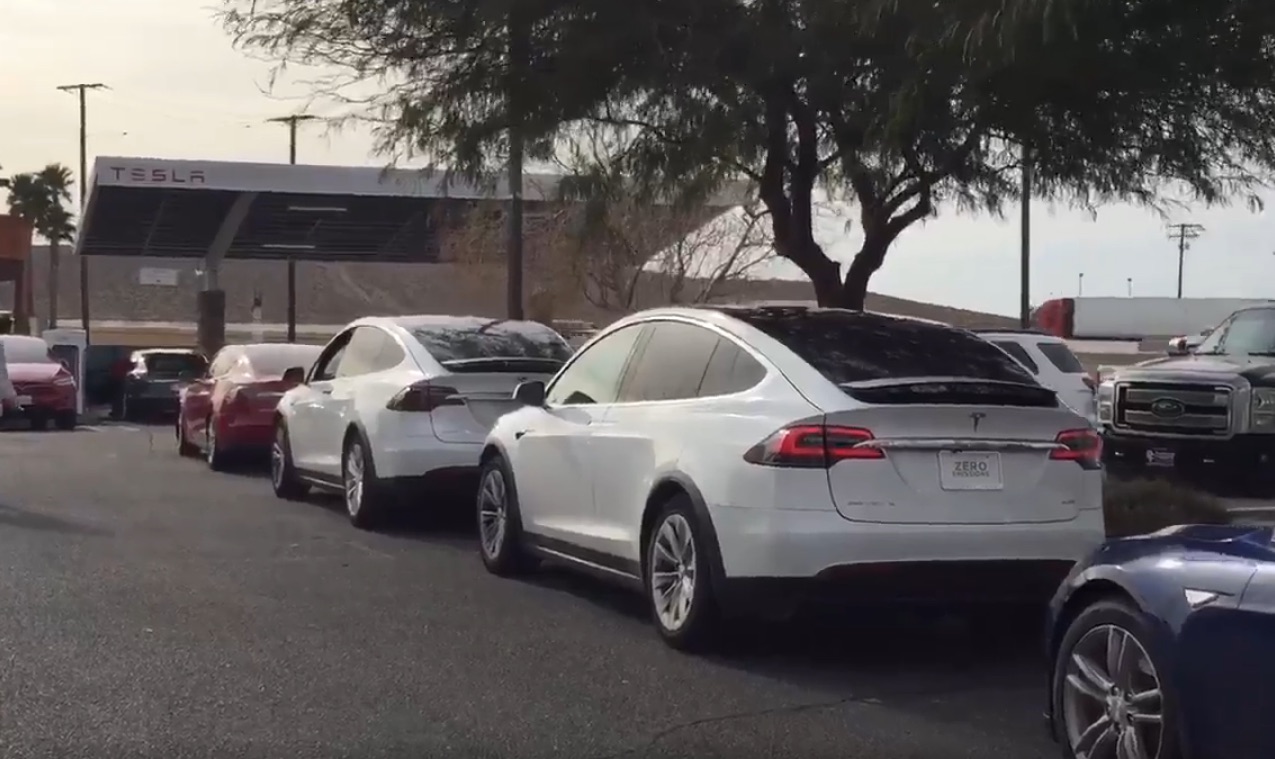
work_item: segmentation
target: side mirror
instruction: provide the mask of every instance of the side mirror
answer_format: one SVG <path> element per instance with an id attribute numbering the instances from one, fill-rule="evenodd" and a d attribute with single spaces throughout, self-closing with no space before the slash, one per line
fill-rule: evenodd
<path id="1" fill-rule="evenodd" d="M 1184 356 L 1189 354 L 1190 350 L 1185 337 L 1177 337 L 1169 341 L 1166 353 L 1170 356 Z"/>
<path id="2" fill-rule="evenodd" d="M 546 393 L 546 385 L 543 381 L 537 380 L 521 382 L 516 388 L 513 395 L 514 400 L 525 406 L 539 407 L 543 407 L 545 403 Z"/>
<path id="3" fill-rule="evenodd" d="M 282 381 L 297 385 L 304 384 L 305 378 L 305 369 L 302 367 L 290 367 L 282 374 Z"/>

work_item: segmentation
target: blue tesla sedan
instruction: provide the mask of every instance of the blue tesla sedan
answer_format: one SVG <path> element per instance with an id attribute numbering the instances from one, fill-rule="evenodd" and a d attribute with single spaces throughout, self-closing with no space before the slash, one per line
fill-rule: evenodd
<path id="1" fill-rule="evenodd" d="M 1275 759 L 1275 545 L 1272 527 L 1194 525 L 1169 528 L 1149 535 L 1112 540 L 1078 563 L 1059 589 L 1050 607 L 1047 636 L 1050 659 L 1050 725 L 1067 758 L 1081 759 Z"/>

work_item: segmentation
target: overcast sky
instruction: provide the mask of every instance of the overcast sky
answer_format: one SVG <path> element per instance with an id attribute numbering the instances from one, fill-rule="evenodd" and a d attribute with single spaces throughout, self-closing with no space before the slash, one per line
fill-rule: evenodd
<path id="1" fill-rule="evenodd" d="M 266 94 L 269 65 L 237 53 L 212 17 L 213 0 L 0 0 L 0 149 L 0 164 L 6 173 L 36 169 L 52 161 L 77 166 L 77 106 L 75 96 L 54 89 L 60 84 L 103 82 L 113 89 L 90 94 L 89 149 L 91 155 L 151 156 L 171 158 L 287 162 L 286 129 L 262 121 L 301 109 L 303 89 L 294 84 Z M 1033 210 L 1033 300 L 1076 294 L 1082 272 L 1084 295 L 1125 295 L 1130 277 L 1134 295 L 1173 296 L 1176 285 L 1176 247 L 1166 239 L 1166 221 L 1147 211 L 1123 206 L 1104 207 L 1096 214 L 1040 205 Z M 872 283 L 874 292 L 1002 313 L 1016 313 L 1018 300 L 1018 231 L 1016 218 L 1004 221 L 944 211 L 939 218 L 905 232 Z M 1256 213 L 1237 207 L 1187 210 L 1168 220 L 1201 222 L 1208 229 L 1187 254 L 1186 287 L 1187 296 L 1275 297 L 1275 225 L 1270 212 Z M 310 127 L 300 141 L 300 162 L 382 166 L 385 160 L 369 153 L 371 139 L 354 131 L 328 136 L 321 127 Z M 858 241 L 835 221 L 820 231 L 830 253 L 844 260 L 853 254 Z M 796 277 L 800 274 L 783 264 L 771 268 L 777 276 Z"/>

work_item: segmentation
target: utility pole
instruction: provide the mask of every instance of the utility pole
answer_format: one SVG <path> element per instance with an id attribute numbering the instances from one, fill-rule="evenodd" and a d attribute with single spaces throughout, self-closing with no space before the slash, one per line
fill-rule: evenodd
<path id="1" fill-rule="evenodd" d="M 1127 296 L 1132 298 L 1132 277 L 1128 277 L 1126 281 L 1127 285 Z"/>
<path id="2" fill-rule="evenodd" d="M 1204 225 L 1193 223 L 1180 223 L 1169 225 L 1170 232 L 1169 239 L 1177 239 L 1178 247 L 1177 298 L 1181 299 L 1183 295 L 1183 277 L 1185 253 L 1189 246 L 1190 241 L 1199 237 L 1205 229 Z"/>
<path id="3" fill-rule="evenodd" d="M 523 105 L 524 100 L 523 81 L 529 55 L 528 29 L 515 4 L 508 21 L 509 49 L 509 77 L 506 94 L 510 115 L 508 134 L 509 141 L 508 174 L 510 209 L 508 214 L 507 247 L 507 315 L 509 319 L 520 320 L 524 318 L 524 301 L 523 178 L 524 158 Z"/>
<path id="4" fill-rule="evenodd" d="M 1030 242 L 1030 202 L 1032 190 L 1032 177 L 1029 148 L 1024 143 L 1021 153 L 1021 178 L 1020 227 L 1021 238 L 1020 245 L 1020 328 L 1027 330 L 1030 326 L 1030 259 L 1031 255 Z"/>
<path id="5" fill-rule="evenodd" d="M 107 89 L 107 85 L 100 83 L 78 83 L 58 86 L 57 89 L 66 92 L 77 92 L 79 103 L 79 226 L 77 234 L 83 234 L 87 186 L 88 182 L 87 167 L 87 91 Z M 80 254 L 78 264 L 81 322 L 87 344 L 91 344 L 90 324 L 89 273 L 86 256 Z M 56 277 L 59 263 L 52 255 L 50 259 L 51 278 Z"/>
<path id="6" fill-rule="evenodd" d="M 296 257 L 290 254 L 286 258 L 287 270 L 287 342 L 296 343 Z M 300 122 L 315 120 L 317 116 L 302 114 L 289 115 L 266 120 L 271 123 L 282 123 L 288 125 L 289 135 L 289 165 L 295 165 L 297 157 L 297 140 L 298 126 Z"/>
<path id="7" fill-rule="evenodd" d="M 1084 273 L 1080 272 L 1078 275 L 1078 282 L 1077 297 L 1083 296 L 1083 285 Z"/>

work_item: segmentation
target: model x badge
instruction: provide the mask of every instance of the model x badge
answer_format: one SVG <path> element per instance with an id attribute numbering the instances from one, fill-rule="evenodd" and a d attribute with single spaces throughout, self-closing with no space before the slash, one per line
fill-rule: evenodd
<path id="1" fill-rule="evenodd" d="M 977 432 L 979 428 L 981 421 L 985 418 L 986 414 L 981 412 L 974 412 L 969 415 L 973 424 L 973 431 Z"/>
<path id="2" fill-rule="evenodd" d="M 1171 398 L 1156 398 L 1150 405 L 1150 411 L 1156 417 L 1168 419 L 1182 416 L 1186 410 L 1185 406 L 1181 401 Z"/>

